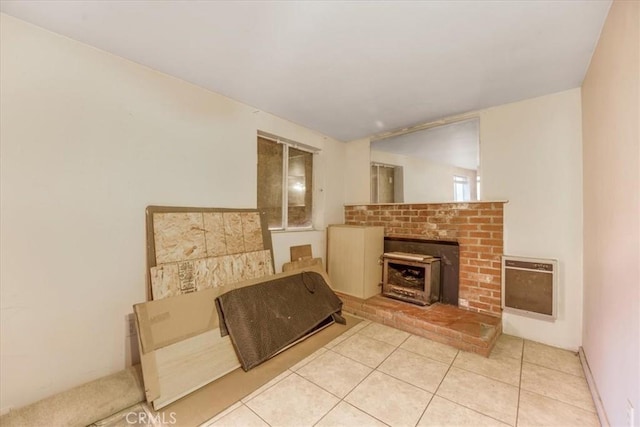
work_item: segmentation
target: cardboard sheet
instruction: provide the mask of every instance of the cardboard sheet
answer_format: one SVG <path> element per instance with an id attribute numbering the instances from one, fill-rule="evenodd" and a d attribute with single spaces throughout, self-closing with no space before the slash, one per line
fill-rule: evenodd
<path id="1" fill-rule="evenodd" d="M 138 337 L 146 398 L 158 409 L 237 368 L 240 364 L 229 337 L 221 337 L 218 328 L 218 318 L 215 306 L 215 298 L 228 290 L 223 286 L 134 305 L 134 309 L 138 328 Z M 240 282 L 233 287 L 243 287 L 253 285 L 268 280 L 299 274 L 300 270 Z M 321 274 L 328 284 L 330 279 L 317 265 L 314 269 L 306 269 Z"/>

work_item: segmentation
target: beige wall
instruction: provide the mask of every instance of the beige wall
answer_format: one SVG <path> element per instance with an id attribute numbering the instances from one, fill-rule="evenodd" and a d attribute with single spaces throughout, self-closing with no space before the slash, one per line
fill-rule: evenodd
<path id="1" fill-rule="evenodd" d="M 355 204 L 365 204 L 370 202 L 370 142 L 368 138 L 349 142 L 346 144 L 345 177 L 345 197 L 346 203 Z"/>
<path id="2" fill-rule="evenodd" d="M 626 401 L 630 401 L 635 408 L 635 426 L 640 425 L 640 219 L 640 144 L 639 140 L 640 100 L 640 3 L 633 1 L 615 1 L 611 8 L 582 87 L 584 179 L 584 311 L 583 348 L 610 423 L 616 426 L 628 425 L 626 417 Z"/>
<path id="3" fill-rule="evenodd" d="M 471 200 L 476 200 L 476 171 L 439 163 L 435 163 L 424 159 L 380 151 L 371 150 L 371 161 L 403 167 L 404 195 L 404 203 L 439 202 L 452 202 L 454 198 L 453 191 L 453 179 L 454 175 L 469 177 Z"/>
<path id="4" fill-rule="evenodd" d="M 552 345 L 577 351 L 581 343 L 582 317 L 582 162 L 581 103 L 580 88 L 570 90 L 475 112 L 480 118 L 480 142 L 481 200 L 509 200 L 504 209 L 504 251 L 509 255 L 559 259 L 558 320 L 551 322 L 506 313 L 502 316 L 504 332 Z M 405 173 L 404 186 L 411 185 Z M 416 200 L 413 202 L 425 202 L 429 200 Z"/>
<path id="5" fill-rule="evenodd" d="M 125 316 L 132 312 L 132 304 L 145 300 L 145 247 L 144 210 L 148 204 L 253 208 L 256 203 L 256 134 L 258 129 L 320 148 L 322 152 L 314 158 L 315 224 L 320 227 L 343 220 L 344 144 L 232 100 L 4 15 L 0 26 L 1 154 L 1 353 L 1 410 L 20 406 L 78 384 L 119 370 L 132 360 Z M 324 230 L 302 233 L 280 233 L 274 240 L 277 263 L 289 257 L 289 243 L 309 239 L 316 253 L 324 253 Z"/>
<path id="6" fill-rule="evenodd" d="M 509 255 L 559 259 L 558 292 L 558 317 L 555 323 L 507 313 L 503 313 L 503 330 L 507 333 L 555 346 L 575 350 L 580 346 L 582 325 L 582 161 L 581 108 L 580 88 L 488 109 L 480 112 L 482 198 L 486 200 L 506 200 L 504 223 L 504 252 Z"/>

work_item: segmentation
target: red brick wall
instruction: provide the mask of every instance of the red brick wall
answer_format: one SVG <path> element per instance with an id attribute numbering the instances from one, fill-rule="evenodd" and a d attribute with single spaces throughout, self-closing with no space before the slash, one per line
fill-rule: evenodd
<path id="1" fill-rule="evenodd" d="M 362 225 L 385 226 L 385 236 L 457 241 L 460 246 L 460 281 L 459 298 L 468 300 L 469 310 L 485 313 L 501 317 L 501 256 L 503 252 L 503 202 L 482 202 L 477 203 L 411 204 L 367 205 L 345 206 L 345 224 Z"/>

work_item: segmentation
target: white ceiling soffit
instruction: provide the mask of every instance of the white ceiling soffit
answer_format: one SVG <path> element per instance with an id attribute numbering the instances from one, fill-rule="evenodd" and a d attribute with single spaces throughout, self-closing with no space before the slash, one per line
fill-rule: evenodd
<path id="1" fill-rule="evenodd" d="M 578 87 L 582 82 L 611 2 L 590 0 L 528 1 L 361 1 L 345 2 L 323 1 L 290 2 L 164 1 L 24 1 L 1 1 L 2 12 L 201 86 L 344 141 L 362 137 L 473 110 Z"/>
<path id="2" fill-rule="evenodd" d="M 435 127 L 419 131 L 371 142 L 371 149 L 427 160 L 431 162 L 451 165 L 467 169 L 477 170 L 479 163 L 479 121 L 477 118 Z"/>

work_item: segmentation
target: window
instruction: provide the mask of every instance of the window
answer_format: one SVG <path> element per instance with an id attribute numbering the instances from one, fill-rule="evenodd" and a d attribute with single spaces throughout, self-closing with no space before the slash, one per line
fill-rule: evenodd
<path id="1" fill-rule="evenodd" d="M 257 145 L 258 156 L 257 191 L 257 208 L 267 212 L 269 229 L 274 230 L 281 229 L 310 228 L 312 224 L 313 154 L 311 147 L 307 150 L 301 145 L 275 137 L 259 135 Z"/>
<path id="2" fill-rule="evenodd" d="M 370 186 L 371 203 L 403 203 L 403 170 L 402 166 L 398 166 L 376 163 L 371 163 Z"/>
<path id="3" fill-rule="evenodd" d="M 469 201 L 470 199 L 470 193 L 469 178 L 465 176 L 459 176 L 455 175 L 454 178 L 454 201 L 458 202 Z"/>

